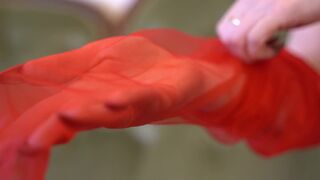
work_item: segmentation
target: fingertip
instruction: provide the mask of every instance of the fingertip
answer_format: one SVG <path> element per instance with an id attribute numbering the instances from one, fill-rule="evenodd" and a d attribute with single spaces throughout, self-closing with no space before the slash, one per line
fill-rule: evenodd
<path id="1" fill-rule="evenodd" d="M 246 37 L 248 33 L 248 28 L 246 24 L 237 27 L 228 22 L 220 22 L 222 23 L 218 26 L 217 33 L 219 37 L 219 38 L 225 46 L 229 49 L 232 54 L 239 58 L 239 60 L 246 62 L 248 58 L 248 56 L 246 47 L 247 41 L 246 43 L 247 38 Z"/>
<path id="2" fill-rule="evenodd" d="M 86 130 L 96 128 L 100 126 L 104 123 L 104 119 L 105 119 L 108 113 L 108 111 L 106 107 L 105 107 L 103 103 L 89 103 L 91 104 L 84 105 L 84 106 L 71 108 L 61 113 L 61 119 L 64 123 L 65 124 L 77 130 Z"/>
<path id="3" fill-rule="evenodd" d="M 81 131 L 104 127 L 111 128 L 117 128 L 128 127 L 130 123 L 133 119 L 133 110 L 130 105 L 125 105 L 110 103 L 108 101 L 104 102 L 100 102 L 96 103 L 88 104 L 82 107 L 71 109 L 67 111 L 63 112 L 62 118 L 63 122 L 77 131 Z"/>
<path id="4" fill-rule="evenodd" d="M 33 151 L 40 151 L 49 149 L 52 145 L 57 144 L 61 144 L 61 143 L 69 141 L 74 135 L 75 134 L 74 130 L 66 126 L 61 119 L 59 115 L 53 115 L 49 120 L 39 127 L 30 135 L 27 141 L 27 146 Z"/>
<path id="5" fill-rule="evenodd" d="M 113 92 L 108 96 L 106 106 L 110 105 L 110 107 L 115 106 L 113 107 L 119 106 L 117 107 L 123 106 L 128 103 L 128 97 L 130 96 L 129 93 L 133 92 L 128 90 L 118 90 L 114 92 Z"/>

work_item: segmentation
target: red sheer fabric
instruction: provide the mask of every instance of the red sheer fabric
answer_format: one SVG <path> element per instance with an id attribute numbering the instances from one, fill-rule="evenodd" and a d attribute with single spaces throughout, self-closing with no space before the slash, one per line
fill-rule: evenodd
<path id="1" fill-rule="evenodd" d="M 237 58 L 233 57 L 217 39 L 193 37 L 174 30 L 155 30 L 143 31 L 126 36 L 109 38 L 92 43 L 76 50 L 35 60 L 19 65 L 0 73 L 0 178 L 9 180 L 13 179 L 34 180 L 43 179 L 50 148 L 55 144 L 66 143 L 79 131 L 102 127 L 109 128 L 125 128 L 147 124 L 161 124 L 178 123 L 195 124 L 203 127 L 218 140 L 224 143 L 232 143 L 242 140 L 246 141 L 253 150 L 265 156 L 275 155 L 288 150 L 303 148 L 318 144 L 320 140 L 319 75 L 300 60 L 283 49 L 276 58 L 254 65 L 243 64 Z M 181 122 L 169 122 L 164 119 L 169 117 L 183 117 Z"/>

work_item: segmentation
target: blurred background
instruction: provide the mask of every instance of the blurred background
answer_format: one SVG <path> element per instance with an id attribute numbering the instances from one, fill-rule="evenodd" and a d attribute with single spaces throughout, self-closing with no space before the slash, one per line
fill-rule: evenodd
<path id="1" fill-rule="evenodd" d="M 103 129 L 79 134 L 76 139 L 67 145 L 59 146 L 54 149 L 47 175 L 47 180 L 171 180 L 275 180 L 320 180 L 320 152 L 319 148 L 298 152 L 293 152 L 270 159 L 266 159 L 258 156 L 247 148 L 244 144 L 229 146 L 222 145 L 211 139 L 204 130 L 197 127 L 187 126 L 147 126 L 123 130 L 109 130 Z M 4 69 L 27 60 L 76 48 L 96 39 L 122 34 L 126 34 L 143 28 L 162 27 L 176 28 L 195 35 L 214 36 L 214 24 L 233 1 L 229 0 L 91 0 L 0 0 L 0 70 Z"/>

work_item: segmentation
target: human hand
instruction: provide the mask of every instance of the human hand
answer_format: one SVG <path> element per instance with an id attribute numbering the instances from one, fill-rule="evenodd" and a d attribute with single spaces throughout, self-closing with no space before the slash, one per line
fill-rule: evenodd
<path id="1" fill-rule="evenodd" d="M 142 37 L 129 36 L 106 39 L 86 46 L 78 50 L 42 58 L 8 70 L 0 74 L 0 120 L 1 124 L 0 139 L 0 154 L 5 156 L 0 157 L 0 174 L 2 178 L 9 179 L 18 176 L 26 180 L 40 180 L 46 167 L 49 151 L 52 145 L 67 142 L 79 131 L 103 127 L 110 128 L 124 128 L 152 123 L 174 115 L 177 110 L 195 97 L 202 93 L 205 89 L 201 67 L 191 60 L 176 57 Z"/>
<path id="2" fill-rule="evenodd" d="M 320 43 L 320 36 L 319 38 L 320 30 L 320 23 L 318 22 L 319 23 L 314 23 L 310 25 L 304 26 L 300 28 L 294 28 L 296 29 L 290 31 L 288 35 L 286 46 L 286 49 L 297 56 L 302 58 L 305 63 L 306 63 L 313 69 L 319 73 L 320 71 L 320 53 L 319 49 Z"/>
<path id="3" fill-rule="evenodd" d="M 273 37 L 279 30 L 286 30 L 295 27 L 301 26 L 312 23 L 320 19 L 320 0 L 241 0 L 237 0 L 220 20 L 217 26 L 217 33 L 221 39 L 233 53 L 242 59 L 247 62 L 253 62 L 260 59 L 268 59 L 275 55 L 277 52 L 273 46 L 274 41 Z"/>
<path id="4" fill-rule="evenodd" d="M 53 132 L 52 127 L 60 126 L 59 124 L 77 130 L 84 130 L 103 127 L 108 128 L 124 128 L 142 125 L 158 121 L 170 116 L 182 106 L 204 91 L 203 76 L 199 66 L 195 62 L 175 57 L 143 38 L 139 37 L 132 37 L 122 39 L 111 47 L 101 51 L 89 61 L 96 61 L 93 66 L 74 80 L 65 88 L 54 97 L 54 103 L 46 102 L 53 112 L 42 125 L 38 128 L 29 141 L 33 145 L 38 146 L 44 143 L 48 146 L 53 144 L 57 139 L 61 139 L 56 131 Z M 49 61 L 36 61 L 26 64 L 25 68 L 29 70 L 35 78 L 46 76 L 42 72 L 38 73 L 38 68 L 49 67 L 54 69 L 58 69 L 60 65 L 55 63 L 55 60 Z M 76 62 L 69 62 L 71 67 Z M 43 105 L 37 108 L 42 109 Z M 47 139 L 53 139 L 52 142 Z"/>
<path id="5" fill-rule="evenodd" d="M 256 151 L 264 155 L 274 155 L 288 150 L 307 147 L 319 143 L 318 127 L 320 114 L 318 110 L 319 88 L 318 82 L 319 76 L 309 68 L 304 63 L 285 51 L 271 61 L 254 65 L 246 65 L 230 54 L 228 50 L 216 39 L 192 37 L 176 31 L 160 29 L 140 32 L 129 36 L 111 38 L 93 43 L 77 50 L 34 60 L 0 73 L 0 175 L 2 179 L 33 180 L 43 179 L 51 146 L 69 141 L 77 132 L 101 127 L 112 128 L 123 128 L 153 123 L 171 123 L 162 119 L 177 116 L 184 118 L 179 123 L 195 124 L 206 128 L 215 137 L 225 143 L 233 143 L 243 139 Z"/>

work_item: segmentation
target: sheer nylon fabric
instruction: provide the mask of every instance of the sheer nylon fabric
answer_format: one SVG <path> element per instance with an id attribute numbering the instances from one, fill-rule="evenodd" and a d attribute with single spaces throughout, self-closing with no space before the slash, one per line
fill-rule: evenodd
<path id="1" fill-rule="evenodd" d="M 253 65 L 243 64 L 235 57 L 215 38 L 198 38 L 173 30 L 156 29 L 137 32 L 127 36 L 113 37 L 91 43 L 79 49 L 30 61 L 14 67 L 0 73 L 0 179 L 43 180 L 52 144 L 66 143 L 79 131 L 97 128 L 125 128 L 147 124 L 167 124 L 182 123 L 202 126 L 216 139 L 224 143 L 234 143 L 244 139 L 254 151 L 265 156 L 275 155 L 289 150 L 305 148 L 320 143 L 319 76 L 300 59 L 283 50 L 274 59 Z M 182 117 L 182 121 L 177 122 L 164 120 L 170 117 Z M 204 91 L 198 90 L 209 80 L 209 85 Z M 194 67 L 199 67 L 201 72 L 195 73 Z M 202 75 L 206 80 L 200 81 Z"/>

